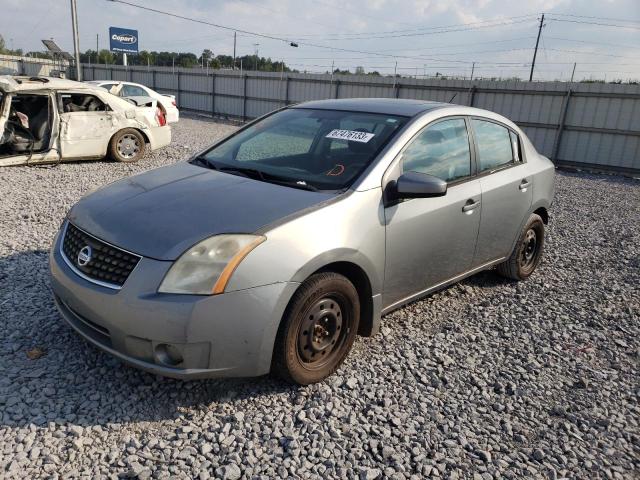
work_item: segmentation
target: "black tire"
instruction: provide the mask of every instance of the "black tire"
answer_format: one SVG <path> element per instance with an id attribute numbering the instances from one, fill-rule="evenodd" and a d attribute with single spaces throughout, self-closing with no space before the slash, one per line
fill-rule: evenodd
<path id="1" fill-rule="evenodd" d="M 498 265 L 497 270 L 503 276 L 515 280 L 526 280 L 535 270 L 541 261 L 544 243 L 544 223 L 541 217 L 536 214 L 532 214 L 524 228 L 512 253 L 508 260 Z"/>
<path id="2" fill-rule="evenodd" d="M 352 283 L 342 275 L 331 272 L 325 272 L 312 275 L 301 285 L 292 298 L 282 320 L 275 343 L 272 365 L 272 373 L 291 383 L 303 385 L 319 382 L 335 372 L 350 351 L 357 335 L 360 313 L 360 306 L 358 294 Z"/>
<path id="3" fill-rule="evenodd" d="M 110 140 L 108 151 L 111 158 L 116 161 L 126 163 L 134 162 L 140 160 L 144 155 L 146 146 L 144 137 L 138 130 L 131 128 L 127 128 L 117 132 Z"/>

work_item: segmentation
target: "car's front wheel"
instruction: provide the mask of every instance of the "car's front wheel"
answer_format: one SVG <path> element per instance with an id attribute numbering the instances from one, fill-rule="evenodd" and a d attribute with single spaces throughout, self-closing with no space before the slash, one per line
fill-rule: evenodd
<path id="1" fill-rule="evenodd" d="M 360 314 L 360 306 L 358 294 L 354 286 L 345 276 L 332 272 L 326 272 L 313 275 L 305 281 L 295 293 L 285 313 L 276 341 L 271 371 L 287 381 L 303 385 L 319 382 L 334 372 L 346 357 L 350 350 L 357 334 Z"/>
<path id="2" fill-rule="evenodd" d="M 497 266 L 498 272 L 503 276 L 516 280 L 525 280 L 532 274 L 541 261 L 544 242 L 544 235 L 545 231 L 543 219 L 538 214 L 532 214 L 524 228 L 512 253 L 508 260 Z"/>
<path id="3" fill-rule="evenodd" d="M 131 128 L 127 128 L 116 133 L 112 138 L 109 145 L 109 153 L 112 158 L 119 162 L 124 162 L 128 163 L 137 161 L 143 157 L 145 152 L 145 139 L 139 131 Z"/>

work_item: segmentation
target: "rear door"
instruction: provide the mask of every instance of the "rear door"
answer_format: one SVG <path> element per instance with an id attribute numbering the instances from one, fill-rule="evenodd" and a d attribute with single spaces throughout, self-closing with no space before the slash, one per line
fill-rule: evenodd
<path id="1" fill-rule="evenodd" d="M 500 123 L 482 118 L 472 118 L 471 122 L 477 153 L 477 162 L 480 185 L 482 192 L 482 215 L 474 261 L 474 265 L 478 266 L 500 258 L 509 256 L 515 241 L 520 232 L 521 226 L 530 209 L 532 201 L 532 178 L 528 173 L 526 165 L 521 155 L 521 145 L 517 134 Z"/>
<path id="2" fill-rule="evenodd" d="M 62 157 L 66 159 L 71 158 L 84 158 L 99 157 L 105 154 L 107 145 L 114 128 L 114 114 L 106 103 L 96 95 L 85 92 L 73 92 L 62 92 L 58 94 L 60 123 L 60 141 Z"/>

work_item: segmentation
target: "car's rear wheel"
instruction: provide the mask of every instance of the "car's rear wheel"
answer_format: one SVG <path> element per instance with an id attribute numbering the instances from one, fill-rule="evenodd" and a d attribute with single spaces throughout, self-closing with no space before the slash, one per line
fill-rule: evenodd
<path id="1" fill-rule="evenodd" d="M 517 280 L 525 280 L 533 273 L 541 261 L 544 242 L 544 223 L 541 217 L 536 214 L 532 214 L 524 228 L 514 249 L 509 259 L 497 267 L 498 272 L 505 277 Z"/>
<path id="2" fill-rule="evenodd" d="M 313 275 L 303 283 L 294 295 L 285 313 L 276 341 L 272 365 L 272 372 L 289 382 L 305 385 L 321 381 L 335 371 L 347 356 L 357 335 L 360 313 L 360 306 L 358 294 L 352 283 L 344 276 L 330 271 Z"/>
<path id="3" fill-rule="evenodd" d="M 131 128 L 118 131 L 112 138 L 109 145 L 109 154 L 115 161 L 128 163 L 137 161 L 143 157 L 145 152 L 145 140 L 140 132 Z"/>

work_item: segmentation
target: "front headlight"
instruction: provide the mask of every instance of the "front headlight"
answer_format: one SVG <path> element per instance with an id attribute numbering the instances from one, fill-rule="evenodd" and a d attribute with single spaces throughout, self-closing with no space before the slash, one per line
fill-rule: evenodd
<path id="1" fill-rule="evenodd" d="M 170 269 L 162 282 L 158 291 L 162 293 L 201 294 L 206 295 L 223 293 L 232 273 L 247 254 L 266 239 L 262 236 L 239 234 L 224 234 L 211 237 L 195 245 L 180 256 Z"/>

